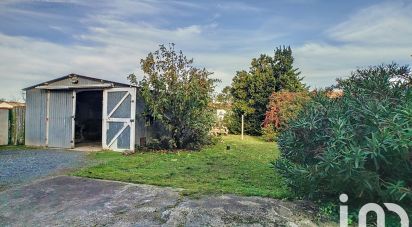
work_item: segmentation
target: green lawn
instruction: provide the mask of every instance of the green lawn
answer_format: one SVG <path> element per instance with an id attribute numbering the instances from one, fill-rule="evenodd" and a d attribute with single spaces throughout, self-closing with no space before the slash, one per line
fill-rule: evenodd
<path id="1" fill-rule="evenodd" d="M 22 145 L 0 145 L 0 151 L 5 150 L 18 150 L 35 149 L 41 149 L 38 147 L 33 147 Z"/>
<path id="2" fill-rule="evenodd" d="M 270 163 L 280 155 L 275 143 L 264 142 L 258 138 L 246 136 L 242 142 L 239 136 L 227 136 L 216 145 L 205 148 L 197 152 L 182 151 L 173 153 L 151 152 L 138 153 L 128 156 L 124 156 L 116 152 L 103 152 L 93 153 L 88 156 L 100 164 L 83 169 L 73 174 L 78 176 L 138 183 L 166 186 L 185 189 L 182 193 L 192 195 L 230 193 L 251 196 L 261 196 L 277 198 L 284 198 L 289 196 L 289 190 L 285 185 L 284 180 L 275 172 Z M 231 146 L 231 150 L 226 150 L 227 145 Z"/>

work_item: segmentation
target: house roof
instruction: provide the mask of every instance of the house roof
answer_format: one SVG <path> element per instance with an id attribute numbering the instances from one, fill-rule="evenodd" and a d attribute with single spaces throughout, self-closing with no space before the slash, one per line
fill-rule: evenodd
<path id="1" fill-rule="evenodd" d="M 106 84 L 110 83 L 111 84 L 118 86 L 125 86 L 129 87 L 133 85 L 128 84 L 111 81 L 98 78 L 81 75 L 72 73 L 71 74 L 51 80 L 37 84 L 36 84 L 32 86 L 21 89 L 25 91 L 28 90 L 41 86 L 46 86 L 51 83 L 52 83 L 69 78 L 75 77 L 82 78 L 98 82 Z"/>
<path id="2" fill-rule="evenodd" d="M 24 107 L 25 105 L 24 103 L 16 102 L 0 102 L 0 109 L 13 109 L 15 107 Z"/>
<path id="3" fill-rule="evenodd" d="M 326 96 L 332 99 L 337 98 L 339 98 L 343 96 L 344 94 L 343 90 L 339 89 L 333 89 L 333 90 L 326 92 Z"/>

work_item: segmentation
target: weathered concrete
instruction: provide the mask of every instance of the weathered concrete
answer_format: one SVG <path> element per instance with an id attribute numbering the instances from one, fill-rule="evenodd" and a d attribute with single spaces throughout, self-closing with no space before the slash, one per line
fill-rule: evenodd
<path id="1" fill-rule="evenodd" d="M 17 226 L 33 225 L 38 226 L 100 226 L 104 225 L 117 226 L 209 226 L 316 226 L 310 219 L 312 215 L 309 208 L 292 203 L 272 199 L 256 197 L 222 196 L 211 196 L 195 199 L 180 196 L 178 190 L 153 186 L 131 184 L 74 177 L 61 176 L 38 181 L 34 183 L 0 193 L 0 226 L 8 225 Z"/>

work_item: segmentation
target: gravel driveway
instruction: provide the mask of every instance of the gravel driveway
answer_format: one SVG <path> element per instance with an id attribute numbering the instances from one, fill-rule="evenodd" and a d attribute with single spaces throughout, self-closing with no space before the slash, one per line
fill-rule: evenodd
<path id="1" fill-rule="evenodd" d="M 58 173 L 69 169 L 78 167 L 86 163 L 85 154 L 84 152 L 79 152 L 63 150 L 11 150 L 7 151 L 7 150 L 0 151 L 0 190 L 19 184 L 28 182 L 41 177 Z"/>

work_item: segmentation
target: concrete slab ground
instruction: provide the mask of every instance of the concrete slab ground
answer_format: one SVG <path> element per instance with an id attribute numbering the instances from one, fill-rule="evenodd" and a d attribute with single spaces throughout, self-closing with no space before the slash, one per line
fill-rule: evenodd
<path id="1" fill-rule="evenodd" d="M 33 182 L 33 183 L 7 190 L 0 193 L 0 226 L 150 226 L 298 226 L 317 226 L 312 220 L 314 214 L 312 208 L 299 204 L 266 198 L 254 197 L 243 197 L 230 195 L 218 196 L 208 196 L 197 199 L 181 196 L 179 190 L 175 189 L 144 185 L 140 185 L 67 176 L 59 176 Z"/>
<path id="2" fill-rule="evenodd" d="M 91 152 L 101 151 L 103 150 L 102 146 L 102 142 L 100 141 L 101 142 L 97 141 L 99 142 L 79 142 L 75 143 L 75 148 L 70 149 L 70 151 L 74 151 Z"/>

